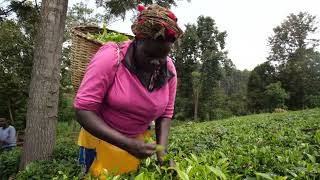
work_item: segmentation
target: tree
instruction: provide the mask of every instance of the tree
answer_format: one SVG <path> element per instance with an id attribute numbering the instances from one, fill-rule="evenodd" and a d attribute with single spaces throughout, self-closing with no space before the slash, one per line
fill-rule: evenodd
<path id="1" fill-rule="evenodd" d="M 97 25 L 102 22 L 106 22 L 107 23 L 109 19 L 108 18 L 106 14 L 102 14 L 98 13 L 99 14 L 94 14 L 94 10 L 90 8 L 89 8 L 87 4 L 82 2 L 81 2 L 74 4 L 68 11 L 67 15 L 65 33 L 65 41 L 68 42 L 71 40 L 71 34 L 72 28 L 76 26 L 93 25 Z"/>
<path id="2" fill-rule="evenodd" d="M 309 60 L 306 65 L 308 74 L 307 75 L 306 79 L 305 77 L 305 82 L 307 85 L 306 89 L 306 93 L 305 102 L 304 103 L 306 107 L 311 108 L 320 107 L 320 54 L 319 52 L 315 52 L 309 56 Z"/>
<path id="3" fill-rule="evenodd" d="M 18 1 L 11 1 L 5 0 L 3 1 L 2 1 L 0 9 L 0 22 L 5 20 L 9 19 L 9 18 L 12 14 L 12 12 L 15 12 L 17 10 L 16 7 L 20 7 L 20 8 L 26 5 L 26 4 L 30 5 L 31 3 L 26 0 Z M 37 4 L 35 7 L 37 8 Z M 8 5 L 9 3 L 9 7 Z M 31 11 L 30 13 L 32 13 Z"/>
<path id="4" fill-rule="evenodd" d="M 214 103 L 212 96 L 215 86 L 217 86 L 218 82 L 222 77 L 221 67 L 223 62 L 227 60 L 227 54 L 224 50 L 226 32 L 220 32 L 213 19 L 209 17 L 199 16 L 196 24 L 190 24 L 186 25 L 186 29 L 183 37 L 175 44 L 172 55 L 174 60 L 179 78 L 176 106 L 177 113 L 183 114 L 188 118 L 194 118 L 199 116 L 203 118 L 206 116 L 210 119 L 211 110 Z M 194 101 L 193 97 L 194 91 L 192 81 L 193 83 L 192 72 L 196 71 L 201 73 L 200 86 L 199 98 L 198 101 Z M 197 107 L 195 110 L 195 104 L 191 102 L 197 102 Z M 196 109 L 200 109 L 199 113 Z"/>
<path id="5" fill-rule="evenodd" d="M 165 0 L 167 1 L 160 0 L 140 0 L 136 1 L 124 0 L 121 1 L 115 0 L 104 1 L 104 5 L 102 0 L 97 0 L 97 1 L 98 6 L 103 6 L 106 10 L 106 14 L 110 16 L 109 18 L 113 18 L 111 16 L 117 17 L 121 17 L 123 20 L 126 16 L 127 11 L 131 10 L 136 8 L 139 3 L 146 5 L 156 3 L 164 7 L 169 7 L 172 5 L 176 5 L 175 0 Z M 189 1 L 191 0 L 187 0 Z"/>
<path id="6" fill-rule="evenodd" d="M 250 74 L 248 82 L 248 91 L 247 95 L 248 99 L 248 105 L 251 112 L 260 112 L 266 110 L 267 105 L 266 102 L 264 94 L 265 88 L 270 84 L 276 82 L 276 77 L 277 77 L 275 68 L 269 63 L 271 62 L 266 62 L 262 64 L 261 64 L 254 68 L 252 72 Z"/>
<path id="7" fill-rule="evenodd" d="M 190 72 L 197 71 L 199 65 L 197 61 L 199 56 L 198 53 L 198 38 L 195 25 L 188 24 L 184 33 L 184 36 L 175 43 L 171 53 L 173 60 L 174 60 L 178 76 L 178 82 L 176 99 L 175 110 L 177 115 L 184 116 L 180 118 L 192 118 L 194 112 L 192 107 L 194 106 L 192 96 L 193 92 L 192 85 L 192 76 Z"/>
<path id="8" fill-rule="evenodd" d="M 221 119 L 229 117 L 233 114 L 232 113 L 228 107 L 227 100 L 228 98 L 225 93 L 224 89 L 220 86 L 214 88 L 212 93 L 211 97 L 214 101 L 214 102 L 210 108 L 211 108 L 209 112 L 210 112 L 210 120 L 213 119 Z"/>
<path id="9" fill-rule="evenodd" d="M 287 105 L 292 109 L 298 109 L 310 107 L 316 107 L 315 102 L 311 102 L 319 96 L 320 88 L 320 59 L 319 52 L 311 52 L 304 55 L 305 56 L 298 61 L 288 61 L 286 66 L 281 70 L 279 79 L 284 83 L 283 87 L 289 92 L 290 96 L 287 101 Z"/>
<path id="10" fill-rule="evenodd" d="M 244 115 L 248 114 L 247 90 L 249 76 L 250 72 L 247 70 L 241 71 L 236 69 L 232 63 L 227 61 L 227 62 L 223 63 L 225 64 L 223 68 L 222 75 L 223 76 L 221 81 L 220 82 L 221 87 L 224 89 L 225 94 L 227 97 L 226 102 L 227 100 L 226 106 L 232 113 L 234 115 Z"/>
<path id="11" fill-rule="evenodd" d="M 281 82 L 283 87 L 290 95 L 290 97 L 286 103 L 290 109 L 300 109 L 306 107 L 307 96 L 310 94 L 314 94 L 320 89 L 314 89 L 311 93 L 308 89 L 311 84 L 308 78 L 312 77 L 310 68 L 315 66 L 309 64 L 313 62 L 311 57 L 315 54 L 316 48 L 319 44 L 319 39 L 312 38 L 317 29 L 316 22 L 316 17 L 305 12 L 301 12 L 297 14 L 290 14 L 287 18 L 281 25 L 274 28 L 274 35 L 269 38 L 269 44 L 271 51 L 268 60 L 276 64 L 279 79 Z M 316 84 L 320 82 L 312 82 Z"/>
<path id="12" fill-rule="evenodd" d="M 58 108 L 59 84 L 60 60 L 62 51 L 63 35 L 67 10 L 68 0 L 58 0 L 54 1 L 48 0 L 43 0 L 41 10 L 41 18 L 38 33 L 37 31 L 36 42 L 32 72 L 30 87 L 27 113 L 26 136 L 20 167 L 23 168 L 30 162 L 35 160 L 46 159 L 51 155 L 55 142 L 56 127 Z"/>
<path id="13" fill-rule="evenodd" d="M 1 41 L 0 50 L 0 100 L 1 98 L 0 116 L 6 117 L 12 121 L 18 130 L 24 129 L 25 119 L 26 105 L 28 94 L 28 88 L 30 81 L 33 55 L 35 28 L 37 26 L 39 18 L 37 9 L 31 2 L 23 2 L 11 1 L 7 8 L 6 12 L 10 12 L 10 16 L 3 18 L 0 22 L 0 43 Z M 16 18 L 12 18 L 13 15 Z"/>
<path id="14" fill-rule="evenodd" d="M 192 77 L 192 82 L 193 94 L 194 110 L 194 120 L 197 121 L 198 117 L 198 110 L 199 100 L 199 96 L 201 88 L 201 73 L 196 71 L 195 71 L 191 73 Z"/>
<path id="15" fill-rule="evenodd" d="M 197 30 L 197 34 L 199 38 L 199 51 L 200 55 L 199 55 L 201 63 L 202 63 L 200 72 L 202 73 L 202 78 L 201 80 L 202 86 L 200 98 L 201 103 L 201 107 L 203 118 L 211 119 L 212 114 L 210 113 L 211 109 L 214 105 L 215 101 L 212 95 L 215 87 L 217 87 L 219 81 L 222 77 L 222 71 L 221 66 L 223 61 L 227 59 L 227 52 L 223 49 L 225 49 L 225 39 L 227 35 L 226 31 L 220 32 L 213 19 L 209 17 L 200 16 L 197 21 L 198 25 Z"/>
<path id="16" fill-rule="evenodd" d="M 277 81 L 279 82 L 268 84 L 270 85 L 266 86 L 266 89 L 264 93 L 268 107 L 269 111 L 273 111 L 276 108 L 285 108 L 285 101 L 288 97 L 288 95 L 285 90 L 281 87 L 281 82 Z"/>
<path id="17" fill-rule="evenodd" d="M 316 25 L 316 17 L 311 15 L 306 12 L 301 12 L 296 15 L 291 13 L 284 22 L 279 26 L 273 29 L 274 35 L 268 38 L 268 45 L 270 46 L 271 50 L 268 60 L 277 62 L 281 65 L 285 64 L 288 61 L 294 59 L 298 60 L 300 58 L 296 58 L 300 55 L 303 55 L 303 51 L 313 51 L 319 44 L 319 40 L 311 37 L 316 33 L 317 28 Z"/>
<path id="18" fill-rule="evenodd" d="M 0 73 L 1 77 L 0 80 L 1 84 L 0 91 L 0 96 L 3 107 L 0 109 L 2 116 L 5 116 L 13 122 L 16 120 L 16 115 L 23 109 L 18 107 L 24 107 L 27 96 L 27 84 L 29 81 L 30 74 L 28 72 L 29 68 L 30 68 L 28 60 L 24 63 L 23 61 L 25 57 L 21 56 L 20 53 L 26 50 L 23 46 L 27 46 L 25 37 L 19 29 L 21 27 L 13 21 L 7 20 L 0 23 L 1 32 L 0 37 L 2 43 L 0 49 L 1 53 L 0 62 L 1 62 L 0 69 Z M 19 63 L 15 63 L 18 61 Z"/>

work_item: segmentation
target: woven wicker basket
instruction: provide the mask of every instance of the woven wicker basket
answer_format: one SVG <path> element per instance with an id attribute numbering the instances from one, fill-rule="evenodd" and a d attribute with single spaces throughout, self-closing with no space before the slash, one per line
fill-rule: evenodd
<path id="1" fill-rule="evenodd" d="M 89 33 L 94 34 L 99 33 L 103 31 L 103 29 L 96 26 L 80 26 L 73 28 L 72 33 L 71 57 L 71 79 L 75 92 L 77 91 L 80 85 L 82 79 L 84 75 L 86 68 L 92 57 L 98 50 L 103 44 L 100 42 L 93 39 L 88 39 L 87 34 Z M 132 40 L 133 36 L 123 33 L 108 29 L 108 32 L 114 32 L 122 34 L 128 36 Z"/>

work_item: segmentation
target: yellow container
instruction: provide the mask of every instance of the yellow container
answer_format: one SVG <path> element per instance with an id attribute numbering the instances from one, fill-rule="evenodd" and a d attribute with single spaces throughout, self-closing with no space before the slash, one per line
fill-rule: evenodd
<path id="1" fill-rule="evenodd" d="M 96 149 L 96 157 L 93 163 L 90 168 L 90 172 L 94 177 L 98 177 L 102 175 L 105 168 L 109 174 L 116 175 L 122 174 L 135 171 L 139 168 L 140 160 L 135 157 L 124 150 L 106 142 L 97 138 L 93 136 L 82 128 L 79 135 L 78 144 L 86 148 Z M 151 132 L 146 131 L 145 133 L 137 137 L 137 139 L 143 141 L 145 137 L 149 137 Z M 103 177 L 98 179 L 104 179 Z"/>

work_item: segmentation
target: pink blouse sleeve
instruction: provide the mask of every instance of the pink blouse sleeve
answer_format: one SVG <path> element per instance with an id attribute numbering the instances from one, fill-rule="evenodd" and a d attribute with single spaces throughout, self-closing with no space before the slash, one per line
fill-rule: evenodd
<path id="1" fill-rule="evenodd" d="M 116 71 L 117 65 L 117 57 L 118 59 L 117 50 L 117 45 L 113 43 L 108 43 L 100 48 L 96 54 L 93 57 L 88 65 L 83 79 L 76 95 L 74 102 L 74 108 L 84 110 L 93 111 L 97 111 L 104 99 L 105 94 L 112 83 Z"/>
<path id="2" fill-rule="evenodd" d="M 177 75 L 175 67 L 171 59 L 169 57 L 168 64 L 168 70 L 174 74 L 174 76 L 170 79 L 168 83 L 169 87 L 169 100 L 166 108 L 165 111 L 161 117 L 163 118 L 167 118 L 171 119 L 173 117 L 175 101 L 176 94 L 177 82 Z"/>

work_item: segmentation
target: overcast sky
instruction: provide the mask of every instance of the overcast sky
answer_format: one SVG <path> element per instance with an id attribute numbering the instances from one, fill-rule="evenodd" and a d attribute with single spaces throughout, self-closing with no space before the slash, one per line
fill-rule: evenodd
<path id="1" fill-rule="evenodd" d="M 280 24 L 291 13 L 297 13 L 301 11 L 306 11 L 313 15 L 316 15 L 318 19 L 318 27 L 320 27 L 320 0 L 218 0 L 193 0 L 189 3 L 185 0 L 181 0 L 177 2 L 177 7 L 173 7 L 172 10 L 178 18 L 178 22 L 181 26 L 182 29 L 185 29 L 184 25 L 188 23 L 195 23 L 199 15 L 209 16 L 214 19 L 220 31 L 227 31 L 226 48 L 229 53 L 229 58 L 233 61 L 237 68 L 242 70 L 245 69 L 251 70 L 257 65 L 265 61 L 268 54 L 269 49 L 267 45 L 267 38 L 272 35 L 273 28 Z M 130 25 L 131 26 L 130 16 L 128 16 L 127 20 L 113 23 L 109 28 L 117 30 L 122 32 L 131 33 Z M 69 6 L 80 1 L 78 0 L 70 0 Z M 89 5 L 93 6 L 95 1 L 96 0 L 89 0 Z M 318 32 L 316 37 L 320 38 L 320 32 Z"/>

